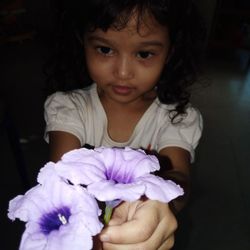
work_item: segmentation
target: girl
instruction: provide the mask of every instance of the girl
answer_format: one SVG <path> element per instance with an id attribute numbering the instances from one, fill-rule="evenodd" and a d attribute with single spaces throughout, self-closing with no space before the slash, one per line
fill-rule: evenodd
<path id="1" fill-rule="evenodd" d="M 57 161 L 65 152 L 88 145 L 95 147 L 101 146 L 142 148 L 157 155 L 160 161 L 162 171 L 158 174 L 181 184 L 188 195 L 190 163 L 194 160 L 194 151 L 202 133 L 202 120 L 200 114 L 189 102 L 188 88 L 196 79 L 194 50 L 196 29 L 191 24 L 194 18 L 193 8 L 189 0 L 73 0 L 61 4 L 59 13 L 62 17 L 58 23 L 60 30 L 58 34 L 54 60 L 50 64 L 52 71 L 50 79 L 49 96 L 45 103 L 45 115 L 46 125 L 45 138 L 49 143 L 51 161 Z M 154 201 L 142 200 L 132 203 L 125 202 L 116 208 L 111 221 L 98 238 L 103 242 L 97 249 L 170 249 L 174 243 L 174 234 L 177 224 L 174 214 L 182 208 L 186 201 L 186 195 L 169 205 Z"/>

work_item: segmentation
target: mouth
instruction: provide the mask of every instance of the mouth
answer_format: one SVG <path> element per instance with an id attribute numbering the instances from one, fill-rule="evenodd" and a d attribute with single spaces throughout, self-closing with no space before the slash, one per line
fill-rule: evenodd
<path id="1" fill-rule="evenodd" d="M 133 88 L 127 86 L 117 85 L 113 85 L 112 88 L 115 93 L 119 95 L 128 95 L 132 92 Z"/>

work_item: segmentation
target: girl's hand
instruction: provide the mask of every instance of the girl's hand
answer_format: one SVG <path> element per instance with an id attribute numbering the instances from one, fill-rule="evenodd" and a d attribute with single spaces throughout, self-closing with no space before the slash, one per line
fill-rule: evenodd
<path id="1" fill-rule="evenodd" d="M 171 211 L 168 205 L 157 201 L 147 200 L 139 200 L 132 203 L 124 202 L 115 209 L 108 225 L 100 234 L 100 239 L 103 243 L 103 250 L 130 250 L 134 249 L 167 250 L 172 248 L 174 244 L 174 233 L 177 228 L 177 222 L 175 217 Z"/>

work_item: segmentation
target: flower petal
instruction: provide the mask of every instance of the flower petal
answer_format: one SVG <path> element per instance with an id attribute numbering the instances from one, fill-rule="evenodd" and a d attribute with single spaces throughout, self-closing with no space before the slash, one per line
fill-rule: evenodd
<path id="1" fill-rule="evenodd" d="M 41 250 L 46 249 L 45 247 L 47 243 L 47 240 L 45 236 L 39 237 L 36 237 L 34 231 L 32 235 L 27 231 L 29 230 L 25 230 L 22 236 L 19 248 L 19 250 Z M 39 235 L 41 236 L 41 234 Z"/>
<path id="2" fill-rule="evenodd" d="M 57 181 L 59 177 L 57 174 L 55 166 L 56 166 L 56 164 L 52 162 L 48 162 L 44 167 L 40 169 L 37 179 L 38 183 L 43 184 L 50 183 L 54 181 Z"/>
<path id="3" fill-rule="evenodd" d="M 138 199 L 144 194 L 145 190 L 145 185 L 141 183 L 139 184 L 133 184 L 135 183 L 129 184 L 115 184 L 109 181 L 101 181 L 103 182 L 94 183 L 89 185 L 87 189 L 88 189 L 89 193 L 90 193 L 95 196 L 97 200 L 104 201 L 110 201 L 120 199 L 118 200 L 129 201 L 134 201 Z"/>
<path id="4" fill-rule="evenodd" d="M 48 241 L 48 250 L 88 250 L 92 249 L 93 244 L 91 232 L 84 226 L 80 224 L 82 223 L 73 223 L 75 224 L 70 224 L 65 227 L 61 227 L 60 230 L 52 232 L 49 236 Z"/>
<path id="5" fill-rule="evenodd" d="M 159 170 L 160 166 L 157 158 L 152 155 L 148 155 L 142 150 L 137 150 L 126 147 L 125 149 L 121 148 L 112 148 L 100 147 L 93 150 L 89 150 L 84 148 L 74 150 L 67 153 L 62 157 L 61 161 L 57 162 L 55 167 L 58 175 L 76 185 L 83 184 L 81 185 L 86 185 L 103 180 L 108 180 L 114 178 L 115 181 L 121 183 L 129 183 L 138 177 L 154 171 Z"/>
<path id="6" fill-rule="evenodd" d="M 115 168 L 115 169 L 120 171 L 122 175 L 131 175 L 134 179 L 145 174 L 159 170 L 160 168 L 159 162 L 156 156 L 152 155 L 147 155 L 143 150 L 139 149 L 136 150 L 129 147 L 121 148 L 109 148 L 101 147 L 94 149 L 98 152 L 101 153 L 101 157 L 103 162 L 104 162 L 107 169 L 111 168 Z"/>
<path id="7" fill-rule="evenodd" d="M 70 151 L 63 155 L 62 159 L 57 163 L 63 162 L 67 164 L 68 165 L 77 164 L 78 166 L 83 165 L 94 165 L 101 170 L 105 169 L 104 168 L 104 164 L 102 160 L 100 159 L 100 155 L 95 151 L 97 150 L 82 148 L 78 149 L 77 149 Z"/>
<path id="8" fill-rule="evenodd" d="M 38 185 L 27 191 L 25 195 L 19 195 L 11 200 L 9 203 L 8 213 L 8 217 L 12 220 L 16 219 L 14 218 L 18 218 L 21 220 L 25 222 L 31 220 L 36 220 L 40 217 L 41 213 L 45 207 L 48 203 L 44 203 L 44 196 L 42 193 L 42 189 L 41 185 Z"/>
<path id="9" fill-rule="evenodd" d="M 35 233 L 30 230 L 30 225 L 31 224 L 27 223 L 27 228 L 24 233 L 23 233 L 19 250 L 45 250 L 43 249 L 50 250 L 66 250 L 70 249 L 75 250 L 91 250 L 93 245 L 92 240 L 92 235 L 89 230 L 85 227 L 81 225 L 81 223 L 68 224 L 67 226 L 63 227 L 56 231 L 51 232 L 47 238 L 42 233 Z"/>
<path id="10" fill-rule="evenodd" d="M 176 198 L 184 194 L 183 189 L 178 185 L 172 181 L 170 180 L 165 180 L 162 178 L 157 176 L 151 175 L 148 175 L 138 178 L 138 183 L 143 183 L 146 187 L 145 196 L 152 200 L 157 200 L 162 202 L 167 203 Z"/>
<path id="11" fill-rule="evenodd" d="M 75 185 L 80 185 L 80 184 L 84 185 L 88 185 L 91 183 L 106 179 L 105 172 L 105 168 L 98 168 L 101 166 L 90 163 L 85 163 L 85 164 L 77 162 L 65 162 L 61 161 L 63 162 L 58 162 L 57 165 L 56 169 L 59 176 L 63 178 L 68 180 Z"/>
<path id="12" fill-rule="evenodd" d="M 98 234 L 101 230 L 103 226 L 99 220 L 99 216 L 101 212 L 96 201 L 93 196 L 90 195 L 85 188 L 68 184 L 60 178 L 55 178 L 53 182 L 46 182 L 45 186 L 40 184 L 28 191 L 25 195 L 19 196 L 10 201 L 8 217 L 14 220 L 16 217 L 26 222 L 26 229 L 23 235 L 20 249 L 26 250 L 30 249 L 43 250 L 57 250 L 60 246 L 60 250 L 73 249 L 92 249 L 92 236 Z M 49 169 L 48 167 L 45 171 Z"/>

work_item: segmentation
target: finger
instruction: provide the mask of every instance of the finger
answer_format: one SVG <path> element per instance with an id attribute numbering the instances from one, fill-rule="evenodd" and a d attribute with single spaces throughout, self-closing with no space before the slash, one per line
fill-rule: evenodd
<path id="1" fill-rule="evenodd" d="M 111 219 L 108 224 L 108 226 L 111 226 L 120 225 L 125 222 L 127 221 L 127 216 L 129 207 L 129 203 L 128 202 L 124 202 L 119 205 L 119 206 L 114 209 Z"/>
<path id="2" fill-rule="evenodd" d="M 149 239 L 145 241 L 139 243 L 131 244 L 115 244 L 107 242 L 103 242 L 103 250 L 133 250 L 137 249 L 162 250 L 170 250 L 174 246 L 174 242 L 175 238 L 174 237 L 174 233 L 177 227 L 177 224 L 175 219 L 173 217 L 173 221 L 169 221 L 170 224 L 171 222 L 171 226 L 166 228 L 167 223 L 166 219 L 163 219 L 159 224 L 155 231 Z"/>
<path id="3" fill-rule="evenodd" d="M 145 242 L 143 242 L 144 246 L 142 246 L 144 250 L 145 249 L 150 249 L 167 250 L 172 248 L 174 244 L 174 234 L 177 228 L 177 223 L 176 219 L 172 214 L 171 216 L 165 217 L 163 218 L 154 232 L 150 238 Z"/>
<path id="4" fill-rule="evenodd" d="M 175 239 L 174 235 L 171 235 L 173 236 L 169 238 L 164 242 L 163 243 L 157 250 L 168 250 L 172 249 L 174 245 Z"/>
<path id="5" fill-rule="evenodd" d="M 106 229 L 104 229 L 100 236 L 101 241 L 113 243 L 118 244 L 131 244 L 145 241 L 152 235 L 158 225 L 159 221 L 158 215 L 155 210 L 154 206 L 148 206 L 147 209 L 141 207 L 137 210 L 135 215 L 133 219 L 122 224 L 113 226 L 109 225 Z M 148 216 L 149 213 L 152 216 Z"/>
<path id="6" fill-rule="evenodd" d="M 177 227 L 177 221 L 175 217 L 171 211 L 170 210 L 168 206 L 163 206 L 162 205 L 161 210 L 166 216 L 160 217 L 160 221 L 157 225 L 155 229 L 147 240 L 143 241 L 133 244 L 118 244 L 104 243 L 104 249 L 112 250 L 114 249 L 118 249 L 120 250 L 125 249 L 129 250 L 140 249 L 148 249 L 157 250 L 155 249 L 163 250 L 167 250 L 172 248 L 174 244 L 174 232 L 176 231 Z M 153 204 L 155 203 L 150 203 Z"/>
<path id="7" fill-rule="evenodd" d="M 151 219 L 148 219 L 144 221 L 134 220 L 115 226 L 110 226 L 103 230 L 103 231 L 100 236 L 101 241 L 108 242 L 106 241 L 119 244 L 135 243 L 147 240 L 155 229 L 157 225 L 158 224 L 153 221 L 151 223 Z M 150 225 L 152 226 L 148 227 L 149 223 Z M 152 227 L 154 226 L 151 225 L 155 225 L 153 229 Z"/>
<path id="8" fill-rule="evenodd" d="M 162 243 L 160 247 L 158 247 L 155 245 L 149 244 L 147 241 L 145 242 L 133 244 L 115 244 L 109 243 L 107 242 L 103 243 L 103 250 L 130 250 L 141 249 L 146 250 L 144 249 L 153 250 L 169 250 L 173 248 L 174 244 L 174 235 L 173 235 L 170 237 Z"/>
<path id="9" fill-rule="evenodd" d="M 119 225 L 127 221 L 128 221 L 132 220 L 135 214 L 137 209 L 140 207 L 143 202 L 144 201 L 138 200 L 134 202 L 125 202 L 121 203 L 118 207 L 115 208 L 113 212 L 112 217 L 108 225 L 110 226 Z"/>
<path id="10" fill-rule="evenodd" d="M 130 247 L 135 245 L 133 244 L 134 245 L 129 245 L 125 244 L 125 245 L 114 244 L 106 242 L 104 243 L 103 244 L 103 250 L 133 250 L 136 248 L 130 248 Z"/>

